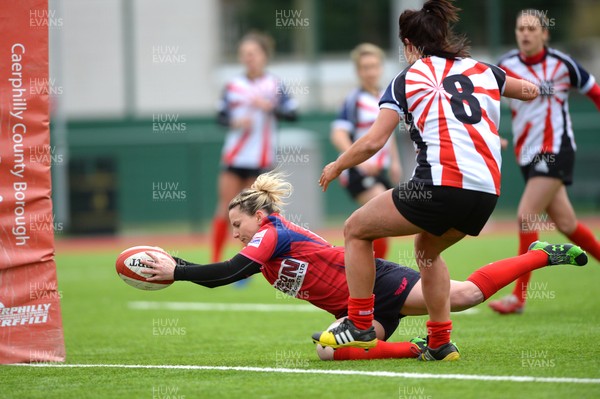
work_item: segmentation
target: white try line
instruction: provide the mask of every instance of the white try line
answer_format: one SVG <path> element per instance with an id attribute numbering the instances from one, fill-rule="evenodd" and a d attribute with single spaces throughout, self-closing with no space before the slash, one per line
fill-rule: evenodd
<path id="1" fill-rule="evenodd" d="M 144 301 L 133 301 L 128 303 L 128 308 L 136 310 L 160 310 L 183 311 L 233 311 L 256 312 L 311 312 L 320 311 L 320 309 L 310 304 L 269 304 L 247 303 L 214 303 L 192 302 L 166 302 Z M 474 307 L 457 313 L 467 315 L 476 314 L 480 311 Z"/>
<path id="2" fill-rule="evenodd" d="M 506 376 L 459 374 L 438 374 L 374 371 L 344 370 L 279 368 L 261 367 L 223 366 L 177 365 L 145 365 L 123 364 L 68 364 L 46 363 L 32 363 L 30 364 L 14 364 L 9 366 L 52 368 L 109 368 L 132 369 L 152 369 L 185 370 L 224 371 L 294 374 L 322 374 L 352 376 L 360 376 L 417 379 L 464 380 L 469 380 L 499 382 L 520 382 L 553 383 L 596 384 L 600 384 L 600 378 L 543 377 L 527 376 Z"/>

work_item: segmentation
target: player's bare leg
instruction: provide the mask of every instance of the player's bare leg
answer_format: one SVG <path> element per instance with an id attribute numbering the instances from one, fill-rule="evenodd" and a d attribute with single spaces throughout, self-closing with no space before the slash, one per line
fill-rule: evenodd
<path id="1" fill-rule="evenodd" d="M 362 206 L 375 197 L 384 192 L 387 191 L 386 187 L 382 184 L 378 183 L 367 190 L 359 194 L 356 199 L 358 203 Z M 373 246 L 374 254 L 375 258 L 386 258 L 387 254 L 388 246 L 388 241 L 389 241 L 387 237 L 383 237 L 377 239 L 373 241 Z"/>
<path id="2" fill-rule="evenodd" d="M 348 305 L 348 318 L 336 328 L 313 334 L 313 341 L 324 346 L 339 347 L 353 347 L 370 348 L 376 346 L 376 336 L 372 327 L 374 299 L 373 294 L 373 287 L 375 279 L 375 267 L 372 243 L 374 239 L 384 237 L 416 234 L 423 230 L 405 219 L 397 210 L 392 199 L 392 190 L 388 190 L 368 202 L 362 207 L 354 212 L 346 222 L 344 230 L 345 242 L 345 257 L 346 273 L 350 297 Z"/>
<path id="3" fill-rule="evenodd" d="M 555 224 L 559 231 L 568 237 L 570 241 L 578 245 L 599 261 L 600 261 L 600 243 L 596 238 L 593 232 L 585 225 L 577 220 L 576 214 L 570 201 L 564 184 L 558 191 L 547 208 L 547 213 Z"/>
<path id="4" fill-rule="evenodd" d="M 546 209 L 548 215 L 556 225 L 556 226 L 560 232 L 567 236 L 571 235 L 575 230 L 577 226 L 577 220 L 575 212 L 571 203 L 568 197 L 566 189 L 564 185 L 561 185 L 548 205 Z"/>
<path id="5" fill-rule="evenodd" d="M 450 288 L 450 281 L 448 269 L 443 259 L 440 254 L 444 250 L 463 238 L 465 234 L 454 229 L 452 229 L 440 237 L 435 236 L 427 232 L 423 232 L 417 235 L 415 239 L 415 253 L 417 262 L 421 276 L 421 283 L 425 301 L 429 310 L 430 320 L 435 321 L 443 321 L 449 319 L 450 306 L 449 296 Z"/>
<path id="6" fill-rule="evenodd" d="M 461 311 L 472 307 L 482 302 L 484 299 L 480 289 L 476 285 L 469 281 L 462 281 L 450 280 L 450 308 L 451 312 Z M 408 316 L 418 316 L 428 314 L 427 308 L 423 294 L 421 279 L 412 288 L 401 310 L 401 314 Z"/>
<path id="7" fill-rule="evenodd" d="M 387 190 L 368 202 L 349 217 L 344 226 L 345 246 L 345 258 L 347 274 L 349 270 L 348 281 L 350 296 L 355 297 L 366 297 L 372 294 L 375 272 L 374 260 L 370 243 L 375 239 L 382 237 L 413 235 L 424 231 L 410 222 L 399 213 L 392 199 L 392 190 Z M 362 283 L 366 277 L 368 284 Z M 364 267 L 365 263 L 368 267 Z"/>
<path id="8" fill-rule="evenodd" d="M 385 192 L 388 191 L 383 184 L 379 184 L 379 183 L 366 190 L 361 193 L 356 197 L 356 201 L 362 206 L 372 199 Z"/>
<path id="9" fill-rule="evenodd" d="M 420 356 L 420 360 L 457 360 L 460 356 L 457 349 L 450 341 L 450 334 L 452 327 L 450 316 L 450 280 L 447 267 L 440 254 L 444 250 L 463 238 L 465 234 L 455 229 L 451 229 L 439 237 L 427 232 L 422 232 L 417 235 L 415 241 L 415 251 L 417 263 L 421 274 L 422 291 L 430 319 L 427 323 L 428 337 L 428 349 Z"/>

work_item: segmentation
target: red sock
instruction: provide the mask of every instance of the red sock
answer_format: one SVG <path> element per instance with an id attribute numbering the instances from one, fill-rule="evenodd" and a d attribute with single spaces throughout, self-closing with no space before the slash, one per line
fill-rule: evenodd
<path id="1" fill-rule="evenodd" d="M 528 272 L 521 275 L 516 281 L 516 283 L 512 293 L 521 303 L 525 303 L 527 295 L 528 284 L 530 280 L 531 276 L 531 272 Z"/>
<path id="2" fill-rule="evenodd" d="M 435 349 L 449 342 L 450 342 L 450 336 L 452 329 L 452 321 L 450 320 L 443 322 L 434 322 L 428 320 L 426 324 L 427 328 L 428 340 L 428 347 Z"/>
<path id="3" fill-rule="evenodd" d="M 216 217 L 213 221 L 213 230 L 212 253 L 212 263 L 221 261 L 222 251 L 227 238 L 228 230 L 228 221 L 225 219 Z"/>
<path id="4" fill-rule="evenodd" d="M 597 260 L 600 261 L 600 243 L 596 239 L 592 231 L 586 226 L 581 223 L 578 223 L 575 231 L 568 236 L 569 240 L 578 245 L 590 254 Z"/>
<path id="5" fill-rule="evenodd" d="M 539 250 L 535 250 L 519 256 L 498 261 L 489 264 L 477 270 L 466 279 L 475 284 L 481 291 L 485 300 L 510 283 L 525 273 L 530 275 L 533 270 L 546 266 L 548 262 L 548 255 L 544 252 Z"/>
<path id="6" fill-rule="evenodd" d="M 348 317 L 354 324 L 358 329 L 365 330 L 372 326 L 374 306 L 374 294 L 370 298 L 355 298 L 349 297 L 348 302 Z"/>
<path id="7" fill-rule="evenodd" d="M 527 288 L 529 281 L 531 277 L 531 273 L 530 272 L 522 274 L 517 280 L 515 287 L 513 290 L 513 293 L 521 303 L 524 303 L 526 299 Z M 520 231 L 519 236 L 519 255 L 525 254 L 528 250 L 529 245 L 535 241 L 538 240 L 539 236 L 537 231 Z"/>
<path id="8" fill-rule="evenodd" d="M 374 257 L 377 258 L 381 258 L 385 259 L 387 253 L 388 247 L 388 239 L 386 238 L 381 238 L 373 241 L 374 253 Z"/>
<path id="9" fill-rule="evenodd" d="M 378 340 L 376 346 L 366 351 L 364 349 L 349 347 L 339 348 L 334 351 L 334 360 L 349 360 L 372 359 L 401 358 L 415 358 L 419 355 L 419 350 L 417 346 L 409 342 L 389 342 Z"/>
<path id="10" fill-rule="evenodd" d="M 537 231 L 520 231 L 519 234 L 519 253 L 517 254 L 521 255 L 527 253 L 529 248 L 530 244 L 539 239 L 539 235 Z"/>

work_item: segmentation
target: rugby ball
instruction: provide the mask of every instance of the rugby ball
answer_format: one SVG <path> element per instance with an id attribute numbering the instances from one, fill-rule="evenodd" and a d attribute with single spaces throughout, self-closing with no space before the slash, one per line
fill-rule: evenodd
<path id="1" fill-rule="evenodd" d="M 173 283 L 173 280 L 153 281 L 146 281 L 151 275 L 140 271 L 147 267 L 139 261 L 144 260 L 148 260 L 152 261 L 152 259 L 146 252 L 150 252 L 157 257 L 167 259 L 175 264 L 175 260 L 165 251 L 162 248 L 150 246 L 134 246 L 123 251 L 118 257 L 116 263 L 116 271 L 120 278 L 126 283 L 136 288 L 143 290 L 159 290 L 167 287 Z"/>

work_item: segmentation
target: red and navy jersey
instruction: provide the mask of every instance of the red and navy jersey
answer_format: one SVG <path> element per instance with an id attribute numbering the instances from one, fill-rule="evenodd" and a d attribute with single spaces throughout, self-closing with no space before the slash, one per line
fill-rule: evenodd
<path id="1" fill-rule="evenodd" d="M 314 305 L 338 317 L 344 314 L 347 310 L 348 291 L 345 272 L 343 247 L 334 247 L 320 236 L 289 221 L 279 214 L 274 213 L 263 219 L 262 224 L 257 232 L 240 254 L 262 265 L 261 271 L 269 283 L 275 288 L 291 296 L 308 301 Z"/>
<path id="2" fill-rule="evenodd" d="M 387 108 L 397 111 L 408 127 L 417 152 L 417 165 L 411 180 L 429 185 L 455 187 L 500 195 L 501 148 L 498 133 L 500 114 L 500 97 L 505 87 L 505 73 L 500 68 L 468 58 L 450 59 L 432 56 L 418 60 L 395 77 L 386 90 L 380 102 L 380 108 Z"/>
<path id="3" fill-rule="evenodd" d="M 378 97 L 361 88 L 354 90 L 347 96 L 341 109 L 336 119 L 332 124 L 332 128 L 338 128 L 347 131 L 352 142 L 356 141 L 366 134 L 371 126 L 375 121 L 379 112 L 378 103 L 383 92 Z M 379 151 L 366 161 L 367 162 L 376 164 L 381 169 L 385 169 L 389 168 L 391 161 L 391 157 L 390 150 L 393 138 L 391 137 Z"/>
<path id="4" fill-rule="evenodd" d="M 249 129 L 230 129 L 226 137 L 222 155 L 222 165 L 252 169 L 269 169 L 274 165 L 277 145 L 276 140 L 276 130 L 277 124 L 274 112 L 267 112 L 252 105 L 252 101 L 258 97 L 272 102 L 277 108 L 288 111 L 297 109 L 296 102 L 289 96 L 281 80 L 268 73 L 256 79 L 250 79 L 245 75 L 234 78 L 226 86 L 219 107 L 219 113 L 226 113 L 231 120 L 242 118 L 249 118 L 253 121 Z"/>
<path id="5" fill-rule="evenodd" d="M 497 64 L 505 70 L 508 76 L 527 80 L 537 85 L 540 90 L 540 94 L 536 99 L 527 102 L 511 99 L 510 104 L 512 115 L 512 122 L 513 142 L 518 163 L 523 166 L 532 162 L 538 154 L 545 153 L 558 154 L 562 152 L 573 152 L 576 148 L 569 112 L 568 101 L 569 92 L 570 88 L 576 88 L 585 95 L 595 86 L 595 79 L 574 60 L 569 56 L 557 50 L 550 48 L 546 48 L 542 56 L 532 61 L 523 59 L 518 50 L 514 50 L 504 55 Z"/>

